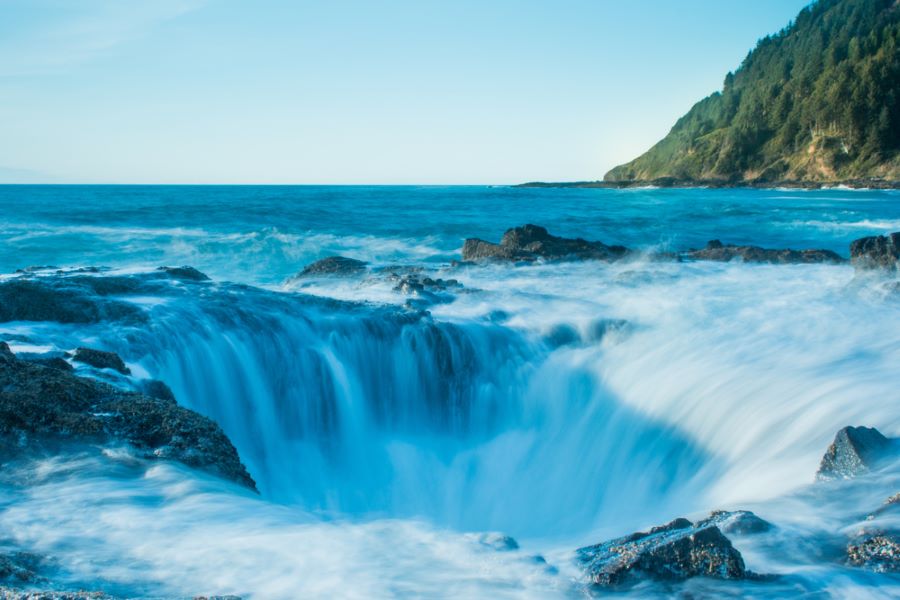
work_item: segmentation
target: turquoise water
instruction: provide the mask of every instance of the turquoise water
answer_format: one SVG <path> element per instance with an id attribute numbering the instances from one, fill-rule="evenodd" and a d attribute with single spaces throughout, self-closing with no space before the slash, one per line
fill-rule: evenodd
<path id="1" fill-rule="evenodd" d="M 776 247 L 823 247 L 845 255 L 850 241 L 865 234 L 900 229 L 900 205 L 896 191 L 661 190 L 541 189 L 494 187 L 105 186 L 0 186 L 0 271 L 7 272 L 30 265 L 67 265 L 150 266 L 187 263 L 218 277 L 251 283 L 276 283 L 298 270 L 303 264 L 333 253 L 344 253 L 377 263 L 406 262 L 441 263 L 456 257 L 466 236 L 495 240 L 510 226 L 530 222 L 541 224 L 557 235 L 576 236 L 640 248 L 656 246 L 678 249 L 701 246 L 711 239 Z"/>
<path id="2" fill-rule="evenodd" d="M 715 596 L 897 597 L 897 579 L 843 566 L 839 555 L 849 533 L 900 484 L 896 467 L 850 483 L 812 484 L 818 461 L 836 431 L 846 425 L 870 425 L 893 437 L 900 435 L 896 390 L 900 387 L 900 305 L 886 277 L 858 278 L 850 265 L 776 265 L 648 260 L 520 265 L 454 265 L 466 236 L 497 240 L 508 227 L 532 222 L 553 232 L 648 250 L 685 250 L 713 239 L 771 247 L 828 248 L 844 256 L 853 238 L 900 230 L 900 196 L 893 191 L 665 190 L 534 189 L 470 187 L 219 187 L 1 186 L 0 191 L 0 274 L 6 279 L 18 268 L 53 265 L 31 276 L 53 283 L 57 268 L 110 267 L 94 276 L 143 274 L 161 265 L 193 265 L 213 278 L 210 283 L 171 282 L 121 296 L 147 313 L 147 325 L 0 322 L 0 335 L 18 352 L 63 351 L 85 344 L 117 351 L 135 374 L 129 378 L 79 367 L 81 373 L 128 387 L 150 377 L 167 381 L 182 404 L 216 419 L 233 441 L 262 492 L 259 497 L 174 464 L 137 465 L 123 452 L 44 460 L 7 467 L 30 483 L 22 489 L 0 483 L 0 523 L 17 545 L 55 556 L 63 584 L 143 598 L 231 592 L 249 598 L 316 597 L 569 597 L 584 585 L 572 560 L 573 549 L 683 516 L 699 517 L 716 508 L 751 509 L 779 526 L 771 537 L 734 539 L 751 570 L 783 575 L 773 584 L 694 581 L 674 591 Z M 366 260 L 371 270 L 357 278 L 291 279 L 305 264 L 333 253 Z M 423 269 L 428 276 L 457 279 L 461 286 L 431 296 L 397 290 L 396 265 Z M 497 530 L 518 538 L 521 550 L 502 554 L 478 544 L 478 534 Z M 672 588 L 643 586 L 636 596 L 671 596 Z"/>

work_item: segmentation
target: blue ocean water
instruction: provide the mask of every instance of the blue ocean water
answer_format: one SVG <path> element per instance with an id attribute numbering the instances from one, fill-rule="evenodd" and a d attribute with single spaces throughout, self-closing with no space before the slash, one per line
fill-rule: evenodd
<path id="1" fill-rule="evenodd" d="M 854 482 L 812 483 L 818 462 L 837 429 L 849 424 L 876 426 L 887 435 L 900 436 L 899 384 L 900 308 L 890 277 L 859 277 L 851 266 L 656 261 L 638 257 L 619 262 L 455 265 L 465 237 L 497 240 L 508 227 L 535 222 L 555 233 L 641 249 L 679 251 L 711 240 L 779 248 L 826 248 L 846 256 L 852 239 L 900 230 L 900 195 L 893 191 L 817 190 L 544 189 L 488 187 L 0 186 L 0 278 L 15 277 L 15 269 L 46 265 L 23 276 L 54 281 L 60 268 L 109 267 L 80 277 L 141 276 L 163 265 L 191 265 L 209 275 L 211 282 L 180 282 L 120 296 L 146 312 L 148 323 L 0 322 L 0 335 L 18 352 L 63 352 L 85 344 L 119 352 L 133 372 L 130 378 L 78 365 L 79 373 L 133 388 L 149 377 L 167 381 L 181 404 L 211 417 L 223 427 L 259 485 L 260 496 L 171 463 L 137 464 L 126 452 L 43 459 L 12 466 L 0 486 L 0 526 L 19 547 L 55 556 L 62 584 L 143 598 L 231 592 L 247 598 L 332 597 L 566 597 L 581 592 L 584 582 L 571 554 L 577 547 L 719 508 L 753 510 L 779 527 L 771 536 L 734 538 L 750 569 L 782 576 L 770 584 L 696 580 L 680 588 L 642 586 L 634 595 L 897 597 L 897 579 L 848 567 L 839 557 L 848 537 L 900 484 L 900 468 L 887 469 Z M 360 277 L 292 279 L 305 264 L 334 253 L 367 261 L 370 269 Z M 428 295 L 397 285 L 409 271 L 460 284 Z M 499 553 L 478 541 L 491 530 L 516 537 L 521 550 Z"/>
<path id="2" fill-rule="evenodd" d="M 334 253 L 352 254 L 377 263 L 412 262 L 440 263 L 457 257 L 464 237 L 497 240 L 507 228 L 528 222 L 541 224 L 557 235 L 576 236 L 639 248 L 658 246 L 675 249 L 703 246 L 710 239 L 775 247 L 822 247 L 845 254 L 850 241 L 864 234 L 900 229 L 900 206 L 897 191 L 856 191 L 852 190 L 552 189 L 499 187 L 209 186 L 20 186 L 0 186 L 0 271 L 7 272 L 30 265 L 53 264 L 59 266 L 90 263 L 117 266 L 189 263 L 216 276 L 245 282 L 272 283 L 283 280 L 307 262 Z"/>

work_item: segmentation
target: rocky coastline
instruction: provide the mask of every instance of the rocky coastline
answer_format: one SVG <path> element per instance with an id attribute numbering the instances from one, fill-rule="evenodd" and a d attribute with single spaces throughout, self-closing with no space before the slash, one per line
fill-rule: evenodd
<path id="1" fill-rule="evenodd" d="M 230 440 L 215 422 L 179 405 L 165 382 L 138 378 L 117 353 L 84 345 L 65 353 L 20 356 L 0 339 L 0 448 L 6 460 L 27 453 L 65 452 L 68 445 L 89 444 L 98 447 L 127 447 L 142 461 L 174 461 L 228 480 L 255 493 L 256 485 Z M 676 582 L 697 577 L 765 583 L 779 578 L 777 574 L 759 574 L 748 568 L 732 538 L 773 535 L 779 526 L 745 510 L 718 511 L 695 521 L 679 517 L 666 524 L 578 549 L 574 554 L 588 590 L 625 589 L 643 581 Z M 827 250 L 798 250 L 729 245 L 713 240 L 705 248 L 647 255 L 618 245 L 553 235 L 541 226 L 526 225 L 509 229 L 498 243 L 472 238 L 465 241 L 459 266 L 496 262 L 518 264 L 590 260 L 610 262 L 642 257 L 663 261 L 739 261 L 773 264 L 851 264 L 860 272 L 896 273 L 900 256 L 900 234 L 863 238 L 850 244 L 849 260 Z M 131 276 L 62 272 L 50 277 L 34 277 L 32 269 L 0 282 L 0 322 L 26 321 L 63 323 L 76 326 L 111 320 L 132 327 L 147 326 L 147 314 L 123 297 L 175 282 L 182 286 L 207 286 L 211 280 L 191 267 L 177 267 Z M 867 427 L 849 427 L 838 431 L 815 476 L 818 486 L 833 480 L 846 480 L 870 473 L 898 455 L 898 443 Z M 849 567 L 878 572 L 900 572 L 900 531 L 882 524 L 882 516 L 892 514 L 900 505 L 900 493 L 887 499 L 873 499 L 869 524 L 844 541 L 843 562 Z M 54 591 L 53 583 L 42 575 L 42 558 L 23 549 L 0 555 L 0 598 L 112 598 L 100 592 Z M 376 275 L 393 282 L 395 291 L 428 303 L 452 301 L 453 294 L 465 291 L 459 280 L 436 278 L 412 266 L 377 269 Z M 362 261 L 332 256 L 306 267 L 296 276 L 302 280 L 318 277 L 361 277 L 374 271 Z M 83 368 L 128 382 L 130 389 L 83 375 Z M 515 539 L 503 537 L 502 551 L 518 551 Z"/>
<path id="2" fill-rule="evenodd" d="M 757 189 L 786 189 L 817 190 L 838 188 L 882 190 L 900 189 L 900 181 L 880 179 L 880 178 L 827 181 L 787 180 L 772 181 L 766 180 L 724 180 L 718 179 L 704 180 L 682 179 L 667 177 L 648 180 L 607 180 L 562 182 L 547 182 L 537 181 L 518 184 L 512 187 L 527 188 L 580 188 L 623 189 L 644 188 L 648 187 L 686 189 L 696 188 L 715 189 L 732 189 L 736 188 Z"/>

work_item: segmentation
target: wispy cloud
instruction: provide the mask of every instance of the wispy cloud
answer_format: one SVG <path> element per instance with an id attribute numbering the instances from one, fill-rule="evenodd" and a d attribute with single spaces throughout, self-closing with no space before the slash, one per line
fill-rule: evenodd
<path id="1" fill-rule="evenodd" d="M 45 73 L 88 60 L 109 51 L 122 44 L 149 34 L 157 26 L 201 7 L 207 0 L 0 0 L 0 76 L 19 76 Z"/>

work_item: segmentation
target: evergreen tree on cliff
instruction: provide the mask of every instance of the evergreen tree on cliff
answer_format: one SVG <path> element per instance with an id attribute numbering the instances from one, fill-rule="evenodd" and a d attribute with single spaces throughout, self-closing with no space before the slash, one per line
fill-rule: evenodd
<path id="1" fill-rule="evenodd" d="M 682 180 L 757 181 L 807 181 L 824 182 L 866 178 L 900 179 L 900 0 L 818 0 L 801 11 L 794 22 L 777 34 L 763 38 L 735 72 L 726 76 L 723 89 L 700 101 L 676 123 L 668 135 L 645 154 L 608 172 L 606 181 L 648 180 L 671 178 Z"/>

